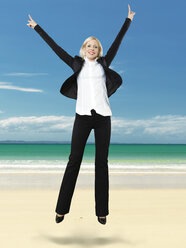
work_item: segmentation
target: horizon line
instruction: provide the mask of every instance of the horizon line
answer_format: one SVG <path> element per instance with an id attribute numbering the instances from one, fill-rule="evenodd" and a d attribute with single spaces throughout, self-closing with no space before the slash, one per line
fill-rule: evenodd
<path id="1" fill-rule="evenodd" d="M 41 141 L 43 140 L 39 141 L 32 141 L 16 140 L 3 140 L 5 141 L 0 141 L 0 144 L 30 144 L 30 143 L 35 144 L 40 144 L 38 143 L 43 144 L 71 144 L 71 142 L 69 141 Z M 143 143 L 139 142 L 141 143 L 135 142 L 128 143 L 120 142 L 112 142 L 109 144 L 118 144 L 133 145 L 131 144 L 136 145 L 186 145 L 186 143 Z M 95 142 L 88 142 L 85 144 L 95 144 Z"/>

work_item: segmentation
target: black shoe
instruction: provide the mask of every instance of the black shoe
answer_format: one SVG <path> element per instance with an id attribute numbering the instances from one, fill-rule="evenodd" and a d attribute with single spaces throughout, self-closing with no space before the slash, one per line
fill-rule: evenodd
<path id="1" fill-rule="evenodd" d="M 56 213 L 56 220 L 55 218 L 56 223 L 59 223 L 64 220 L 64 215 L 62 216 L 58 216 Z"/>
<path id="2" fill-rule="evenodd" d="M 102 224 L 106 224 L 106 217 L 102 218 L 98 217 L 98 221 Z"/>

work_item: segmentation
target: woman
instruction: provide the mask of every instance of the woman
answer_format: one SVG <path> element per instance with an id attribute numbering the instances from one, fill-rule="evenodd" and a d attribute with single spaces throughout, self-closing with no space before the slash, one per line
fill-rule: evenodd
<path id="1" fill-rule="evenodd" d="M 112 114 L 108 98 L 118 89 L 122 82 L 120 75 L 116 72 L 110 69 L 109 67 L 116 54 L 124 35 L 128 29 L 135 13 L 131 11 L 129 4 L 128 6 L 129 10 L 128 15 L 120 31 L 104 57 L 103 52 L 102 45 L 96 37 L 91 36 L 85 40 L 80 50 L 80 56 L 75 56 L 74 58 L 54 42 L 54 41 L 29 15 L 28 26 L 34 29 L 47 43 L 62 60 L 73 69 L 74 74 L 65 81 L 62 85 L 60 91 L 65 96 L 73 99 L 77 99 L 76 104 L 76 114 L 72 132 L 71 147 L 71 151 L 61 185 L 56 208 L 56 223 L 60 223 L 64 219 L 64 215 L 69 212 L 71 202 L 77 178 L 82 160 L 86 142 L 92 129 L 94 129 L 96 151 L 95 164 L 95 209 L 98 220 L 101 224 L 106 224 L 106 217 L 109 213 L 108 207 L 109 195 L 108 155 L 111 131 L 111 116 Z"/>

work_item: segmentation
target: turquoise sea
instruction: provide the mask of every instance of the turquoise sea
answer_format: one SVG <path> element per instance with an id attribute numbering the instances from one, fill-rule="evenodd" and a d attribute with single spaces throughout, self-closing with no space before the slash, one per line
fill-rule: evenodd
<path id="1" fill-rule="evenodd" d="M 186 145 L 182 144 L 110 144 L 108 162 L 110 170 L 119 172 L 150 171 L 161 171 L 186 172 Z M 70 154 L 71 144 L 22 144 L 0 144 L 0 172 L 6 171 L 13 172 L 23 170 L 26 172 L 35 171 L 49 171 L 53 172 L 65 169 Z M 83 158 L 81 166 L 81 172 L 92 170 L 94 169 L 95 151 L 95 144 L 86 144 Z"/>

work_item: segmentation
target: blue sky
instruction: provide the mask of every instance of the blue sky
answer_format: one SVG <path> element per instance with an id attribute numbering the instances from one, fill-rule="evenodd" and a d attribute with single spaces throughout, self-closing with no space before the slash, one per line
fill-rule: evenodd
<path id="1" fill-rule="evenodd" d="M 31 140 L 70 141 L 75 112 L 76 101 L 61 95 L 59 91 L 62 84 L 73 72 L 51 49 L 34 30 L 27 26 L 28 14 L 62 47 L 72 56 L 79 55 L 79 50 L 85 39 L 91 35 L 95 36 L 101 41 L 103 48 L 103 55 L 105 55 L 128 15 L 128 4 L 136 14 L 110 67 L 122 76 L 123 84 L 109 99 L 112 112 L 112 127 L 111 142 L 130 143 L 186 143 L 186 58 L 185 53 L 186 49 L 186 38 L 185 27 L 186 19 L 184 11 L 186 4 L 183 0 L 174 2 L 164 1 L 155 1 L 95 0 L 90 2 L 85 0 L 19 0 L 15 1 L 1 0 L 0 5 L 0 20 L 1 26 L 0 49 L 0 140 Z M 87 142 L 94 141 L 93 129 Z"/>

